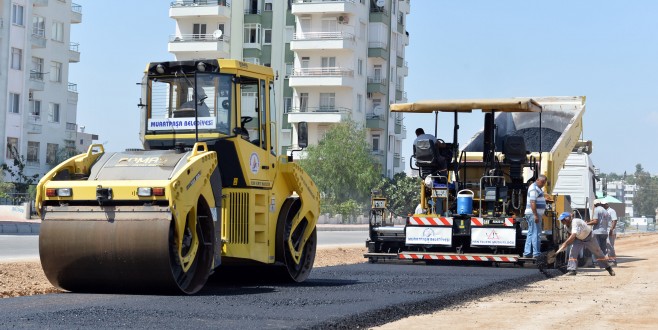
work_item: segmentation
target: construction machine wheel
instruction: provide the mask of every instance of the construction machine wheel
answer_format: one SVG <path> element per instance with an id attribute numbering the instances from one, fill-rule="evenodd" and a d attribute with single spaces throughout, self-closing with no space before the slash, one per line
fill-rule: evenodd
<path id="1" fill-rule="evenodd" d="M 185 293 L 190 294 L 198 292 L 205 284 L 211 272 L 214 247 L 214 235 L 213 224 L 211 214 L 207 205 L 203 200 L 199 200 L 196 208 L 191 210 L 188 214 L 179 253 L 178 244 L 175 233 L 175 224 L 172 222 L 169 233 L 169 247 L 171 271 L 179 289 Z"/>
<path id="2" fill-rule="evenodd" d="M 45 212 L 40 231 L 39 244 L 40 258 L 45 275 L 54 286 L 65 290 L 77 292 L 114 292 L 195 293 L 203 287 L 211 271 L 213 256 L 214 238 L 213 224 L 209 209 L 205 201 L 201 201 L 188 214 L 180 250 L 175 233 L 175 221 L 167 207 L 147 206 L 94 206 L 58 207 Z"/>
<path id="3" fill-rule="evenodd" d="M 315 257 L 317 244 L 317 230 L 314 228 L 312 233 L 304 245 L 301 257 L 298 262 L 295 261 L 291 247 L 298 249 L 302 242 L 304 232 L 308 223 L 304 218 L 294 231 L 292 230 L 293 220 L 301 206 L 301 202 L 299 198 L 288 198 L 282 207 L 277 228 L 277 251 L 276 249 L 277 260 L 284 264 L 284 280 L 295 282 L 302 282 L 307 279 L 312 269 Z"/>

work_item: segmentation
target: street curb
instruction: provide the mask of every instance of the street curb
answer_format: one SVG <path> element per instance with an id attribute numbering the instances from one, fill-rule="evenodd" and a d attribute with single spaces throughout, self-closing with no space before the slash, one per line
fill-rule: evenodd
<path id="1" fill-rule="evenodd" d="M 29 222 L 7 221 L 0 221 L 0 234 L 19 235 L 38 235 L 40 231 L 40 223 L 34 222 Z"/>

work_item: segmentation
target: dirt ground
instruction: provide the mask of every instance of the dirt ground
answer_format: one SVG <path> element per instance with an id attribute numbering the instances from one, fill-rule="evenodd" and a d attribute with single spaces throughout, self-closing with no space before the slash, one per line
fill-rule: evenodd
<path id="1" fill-rule="evenodd" d="M 57 292 L 59 291 L 50 284 L 42 270 L 39 260 L 28 260 L 17 262 L 4 262 L 0 261 L 0 297 L 3 298 Z M 335 265 L 359 263 L 365 261 L 363 255 L 366 251 L 365 247 L 333 248 L 327 248 L 319 247 L 317 251 L 314 267 L 332 266 Z"/>
<path id="2" fill-rule="evenodd" d="M 430 329 L 447 328 L 470 329 L 554 329 L 560 327 L 598 329 L 629 329 L 650 328 L 654 329 L 658 327 L 658 285 L 656 257 L 658 253 L 658 234 L 643 234 L 619 237 L 615 245 L 618 257 L 618 266 L 615 270 L 616 276 L 609 276 L 606 271 L 595 268 L 580 268 L 576 276 L 560 276 L 542 281 L 503 294 L 485 297 L 427 315 L 415 316 L 385 325 L 376 329 Z"/>

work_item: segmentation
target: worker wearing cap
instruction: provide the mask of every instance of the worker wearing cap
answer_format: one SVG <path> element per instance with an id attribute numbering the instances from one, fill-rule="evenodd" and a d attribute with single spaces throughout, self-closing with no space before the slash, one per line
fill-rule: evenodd
<path id="1" fill-rule="evenodd" d="M 576 275 L 577 266 L 578 264 L 577 259 L 584 246 L 596 257 L 596 260 L 600 267 L 606 269 L 611 276 L 615 276 L 615 271 L 611 268 L 612 264 L 603 253 L 595 240 L 593 239 L 592 230 L 584 220 L 577 218 L 572 218 L 572 215 L 568 212 L 564 212 L 559 216 L 559 220 L 567 231 L 571 233 L 565 242 L 561 245 L 560 250 L 565 250 L 569 245 L 573 243 L 569 252 L 569 256 L 567 268 L 568 275 Z"/>
<path id="2" fill-rule="evenodd" d="M 529 186 L 527 194 L 527 199 L 524 217 L 528 225 L 528 229 L 524 251 L 524 257 L 528 258 L 532 257 L 537 259 L 540 255 L 540 249 L 541 243 L 540 238 L 542 226 L 541 220 L 546 208 L 546 202 L 542 188 L 543 188 L 547 181 L 547 177 L 544 175 L 539 175 L 534 183 Z"/>
<path id="3" fill-rule="evenodd" d="M 586 224 L 594 226 L 591 228 L 593 229 L 592 233 L 595 239 L 604 255 L 607 254 L 607 243 L 610 215 L 603 206 L 603 202 L 597 198 L 594 202 L 595 208 L 592 217 L 592 219 Z M 593 256 L 593 262 L 595 261 Z"/>
<path id="4" fill-rule="evenodd" d="M 616 254 L 615 250 L 614 245 L 616 237 L 616 227 L 618 218 L 614 209 L 610 208 L 607 201 L 603 201 L 603 206 L 609 214 L 610 218 L 610 227 L 608 235 L 607 243 L 606 248 L 607 246 L 607 255 L 611 262 L 617 267 Z"/>

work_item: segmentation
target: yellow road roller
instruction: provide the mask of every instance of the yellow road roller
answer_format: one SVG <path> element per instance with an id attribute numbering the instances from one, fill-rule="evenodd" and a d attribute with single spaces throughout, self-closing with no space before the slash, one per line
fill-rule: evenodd
<path id="1" fill-rule="evenodd" d="M 192 294 L 200 290 L 212 273 L 233 266 L 263 267 L 262 277 L 275 276 L 296 282 L 304 281 L 312 270 L 317 244 L 316 224 L 319 213 L 319 192 L 313 181 L 289 155 L 277 155 L 277 128 L 274 110 L 273 73 L 271 68 L 235 60 L 206 60 L 154 62 L 148 64 L 142 83 L 140 138 L 145 149 L 106 153 L 102 145 L 93 145 L 84 153 L 73 157 L 56 166 L 42 178 L 37 187 L 36 205 L 42 220 L 39 242 L 40 258 L 44 272 L 51 283 L 61 289 L 77 292 L 177 292 Z M 298 145 L 304 147 L 307 142 L 305 123 L 299 123 Z"/>

